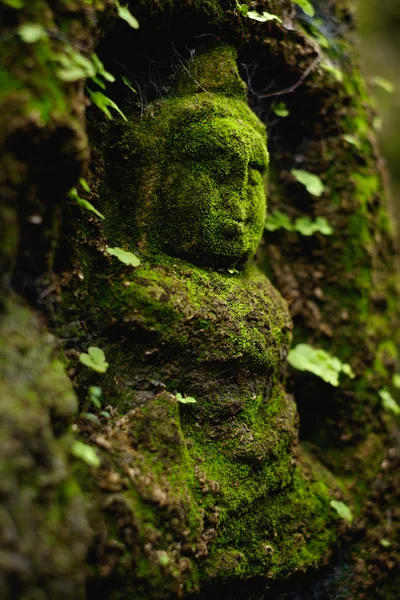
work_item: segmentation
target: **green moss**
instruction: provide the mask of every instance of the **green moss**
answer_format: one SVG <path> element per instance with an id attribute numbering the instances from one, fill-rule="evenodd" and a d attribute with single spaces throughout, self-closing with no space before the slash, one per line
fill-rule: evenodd
<path id="1" fill-rule="evenodd" d="M 38 318 L 16 297 L 3 298 L 0 320 L 0 484 L 3 511 L 7 518 L 4 522 L 5 534 L 2 538 L 2 576 L 6 586 L 18 586 L 18 596 L 27 598 L 40 597 L 45 593 L 49 595 L 69 583 L 72 594 L 79 598 L 84 581 L 86 553 L 91 536 L 80 491 L 72 475 L 71 458 L 69 454 L 72 438 L 69 425 L 78 404 L 69 379 L 62 364 L 56 356 L 54 339 L 39 322 Z M 24 565 L 23 569 L 16 569 L 16 565 Z"/>

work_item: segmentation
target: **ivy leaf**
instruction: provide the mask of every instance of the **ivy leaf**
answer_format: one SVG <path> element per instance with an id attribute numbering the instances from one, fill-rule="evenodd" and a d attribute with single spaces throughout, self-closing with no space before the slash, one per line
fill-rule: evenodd
<path id="1" fill-rule="evenodd" d="M 71 451 L 72 455 L 81 460 L 90 466 L 97 468 L 101 465 L 101 462 L 95 451 L 93 447 L 76 440 L 71 447 Z"/>
<path id="2" fill-rule="evenodd" d="M 273 112 L 278 116 L 283 118 L 288 117 L 290 113 L 285 103 L 283 102 L 277 102 L 273 107 Z"/>
<path id="3" fill-rule="evenodd" d="M 90 98 L 95 105 L 111 120 L 113 119 L 108 107 L 112 108 L 118 112 L 126 122 L 127 118 L 114 101 L 102 93 L 98 91 L 93 91 L 88 88 L 87 87 Z"/>
<path id="4" fill-rule="evenodd" d="M 307 0 L 293 0 L 293 3 L 298 5 L 304 12 L 306 14 L 311 17 L 314 17 L 315 13 L 314 9 L 311 3 Z"/>
<path id="5" fill-rule="evenodd" d="M 297 181 L 305 186 L 307 191 L 312 195 L 317 197 L 321 196 L 325 188 L 320 178 L 316 175 L 309 172 L 305 170 L 292 169 L 291 172 Z"/>
<path id="6" fill-rule="evenodd" d="M 114 0 L 114 4 L 116 7 L 119 17 L 125 21 L 128 25 L 134 29 L 138 29 L 139 28 L 139 24 L 137 20 L 130 12 L 128 8 L 128 6 L 121 6 L 121 5 L 118 0 Z"/>
<path id="7" fill-rule="evenodd" d="M 387 410 L 398 416 L 399 414 L 400 416 L 400 407 L 398 404 L 389 392 L 389 391 L 385 389 L 381 389 L 378 393 L 382 401 L 382 406 Z"/>
<path id="8" fill-rule="evenodd" d="M 245 16 L 246 16 L 251 19 L 260 22 L 266 22 L 274 20 L 278 21 L 279 23 L 283 23 L 282 19 L 278 16 L 274 14 L 265 11 L 261 14 L 260 14 L 256 11 L 251 11 L 249 10 Z"/>
<path id="9" fill-rule="evenodd" d="M 354 378 L 354 374 L 349 364 L 343 363 L 336 357 L 334 357 L 324 350 L 315 348 L 307 344 L 298 344 L 295 348 L 291 349 L 287 359 L 290 365 L 297 370 L 309 372 L 319 377 L 328 383 L 335 387 L 339 387 L 339 376 L 342 372 L 351 378 Z"/>
<path id="10" fill-rule="evenodd" d="M 375 76 L 372 81 L 375 85 L 379 87 L 385 91 L 390 94 L 393 94 L 395 90 L 395 87 L 393 83 L 386 79 L 382 77 L 378 76 Z"/>
<path id="11" fill-rule="evenodd" d="M 192 404 L 197 402 L 195 398 L 190 396 L 187 396 L 183 397 L 182 394 L 178 393 L 175 396 L 178 402 L 182 403 L 183 404 Z"/>
<path id="12" fill-rule="evenodd" d="M 78 356 L 81 363 L 95 371 L 102 374 L 106 372 L 110 364 L 106 362 L 105 354 L 100 348 L 96 347 L 89 347 L 88 353 L 82 353 Z"/>
<path id="13" fill-rule="evenodd" d="M 129 266 L 136 267 L 140 265 L 140 259 L 134 254 L 117 247 L 113 248 L 107 248 L 107 252 L 112 256 L 114 256 L 120 260 L 124 264 Z"/>
<path id="14" fill-rule="evenodd" d="M 343 519 L 350 523 L 353 521 L 353 516 L 351 511 L 349 507 L 344 503 L 340 501 L 333 500 L 330 502 L 330 506 L 335 509 L 338 515 Z"/>
<path id="15" fill-rule="evenodd" d="M 24 42 L 29 44 L 34 43 L 42 39 L 46 39 L 48 36 L 46 30 L 38 23 L 25 23 L 27 24 L 20 25 L 17 29 L 18 34 L 23 41 Z"/>

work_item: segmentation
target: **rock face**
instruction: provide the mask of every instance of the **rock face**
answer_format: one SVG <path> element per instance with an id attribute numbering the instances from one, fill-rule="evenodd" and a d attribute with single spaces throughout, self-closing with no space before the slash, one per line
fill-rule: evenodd
<path id="1" fill-rule="evenodd" d="M 395 514 L 396 493 L 390 471 L 397 458 L 395 420 L 382 410 L 378 393 L 390 384 L 397 356 L 392 334 L 398 320 L 393 249 L 369 124 L 369 101 L 354 62 L 350 38 L 351 17 L 345 2 L 321 3 L 316 23 L 290 2 L 261 2 L 256 8 L 273 13 L 271 21 L 249 19 L 232 1 L 201 0 L 179 2 L 142 0 L 132 9 L 141 22 L 138 38 L 105 2 L 63 1 L 57 10 L 44 0 L 22 10 L 14 0 L 2 9 L 11 25 L 44 19 L 45 28 L 27 31 L 39 39 L 25 43 L 26 29 L 11 38 L 13 58 L 24 43 L 29 50 L 16 68 L 8 61 L 10 91 L 1 91 L 0 136 L 4 145 L 0 210 L 7 234 L 0 237 L 0 263 L 6 271 L 0 281 L 1 429 L 1 508 L 0 596 L 33 600 L 90 598 L 152 600 L 194 596 L 252 598 L 247 582 L 256 582 L 255 595 L 260 598 L 269 584 L 275 598 L 288 577 L 284 592 L 358 598 L 393 567 L 392 532 L 387 530 L 387 514 Z M 293 331 L 294 339 L 327 349 L 351 365 L 357 376 L 337 389 L 310 375 L 284 374 Z M 102 29 L 105 34 L 97 50 L 107 69 L 119 69 L 112 97 L 121 117 L 111 121 L 93 105 L 85 134 L 82 86 L 85 73 L 94 99 L 91 60 L 99 77 L 108 73 L 97 57 L 76 58 L 74 48 L 92 47 Z M 304 238 L 294 231 L 277 230 L 263 236 L 268 186 L 270 211 L 288 212 L 288 219 L 326 217 L 334 233 Z M 324 184 L 322 197 L 311 197 L 290 174 L 299 168 L 319 175 Z M 101 374 L 79 363 L 79 354 L 91 346 L 103 349 L 109 368 Z M 141 265 L 129 267 L 108 252 L 109 247 L 135 253 Z M 352 527 L 332 508 L 331 500 L 348 503 L 356 520 Z M 326 566 L 331 557 L 333 562 L 315 584 L 292 576 Z M 343 539 L 350 549 L 339 561 L 332 552 Z M 40 72 L 56 83 L 41 93 Z M 396 591 L 381 585 L 381 600 L 392 600 Z M 51 177 L 43 177 L 43 164 L 52 164 Z M 68 34 L 73 44 L 54 48 Z M 284 91 L 287 116 L 277 101 Z M 74 183 L 77 187 L 66 202 L 64 195 Z M 75 182 L 80 168 L 88 181 Z M 92 151 L 87 169 L 87 138 Z M 31 61 L 41 67 L 31 75 Z M 353 534 L 358 544 L 352 556 Z"/>

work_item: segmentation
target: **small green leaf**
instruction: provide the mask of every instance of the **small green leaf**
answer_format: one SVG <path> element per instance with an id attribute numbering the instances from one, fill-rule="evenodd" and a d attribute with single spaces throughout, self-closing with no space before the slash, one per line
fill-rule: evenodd
<path id="1" fill-rule="evenodd" d="M 18 34 L 24 42 L 29 44 L 34 43 L 42 39 L 46 39 L 48 36 L 46 30 L 40 24 L 36 23 L 25 23 L 27 24 L 20 25 L 17 29 Z"/>
<path id="2" fill-rule="evenodd" d="M 101 410 L 100 415 L 107 419 L 110 419 L 111 418 L 111 414 L 107 411 L 102 411 Z"/>
<path id="3" fill-rule="evenodd" d="M 195 398 L 193 397 L 187 396 L 183 397 L 182 394 L 178 393 L 175 396 L 178 402 L 182 403 L 183 404 L 192 404 L 197 402 Z"/>
<path id="4" fill-rule="evenodd" d="M 315 230 L 319 232 L 324 235 L 332 235 L 333 233 L 333 229 L 325 217 L 317 217 L 315 223 Z"/>
<path id="5" fill-rule="evenodd" d="M 330 502 L 330 506 L 335 509 L 338 515 L 343 519 L 350 523 L 353 521 L 353 516 L 351 511 L 349 507 L 344 503 L 340 501 L 333 500 Z"/>
<path id="6" fill-rule="evenodd" d="M 246 16 L 251 19 L 260 22 L 266 22 L 274 20 L 278 21 L 279 23 L 283 23 L 282 19 L 278 16 L 269 12 L 265 11 L 261 14 L 260 14 L 256 11 L 252 11 L 248 10 Z"/>
<path id="7" fill-rule="evenodd" d="M 347 134 L 343 136 L 344 140 L 348 143 L 355 146 L 355 147 L 360 148 L 360 140 L 356 137 L 352 135 L 348 134 Z"/>
<path id="8" fill-rule="evenodd" d="M 80 353 L 79 358 L 80 362 L 86 366 L 99 373 L 105 373 L 107 370 L 109 365 L 106 361 L 104 352 L 100 348 L 96 347 L 89 347 L 88 353 Z"/>
<path id="9" fill-rule="evenodd" d="M 378 392 L 378 393 L 382 401 L 382 406 L 383 406 L 385 410 L 389 411 L 396 415 L 400 415 L 400 407 L 393 397 L 392 396 L 387 389 L 383 389 Z"/>
<path id="10" fill-rule="evenodd" d="M 274 113 L 278 116 L 283 118 L 288 117 L 290 113 L 285 103 L 283 102 L 279 102 L 275 104 L 274 105 L 272 109 Z"/>
<path id="11" fill-rule="evenodd" d="M 107 248 L 107 252 L 112 256 L 116 257 L 124 264 L 129 266 L 136 267 L 140 265 L 140 260 L 137 256 L 130 252 L 124 250 L 120 248 L 116 247 L 117 248 Z"/>
<path id="12" fill-rule="evenodd" d="M 304 12 L 306 14 L 311 17 L 314 17 L 315 12 L 313 7 L 311 3 L 307 0 L 293 0 L 293 3 L 298 5 Z"/>
<path id="13" fill-rule="evenodd" d="M 297 181 L 305 186 L 308 192 L 312 195 L 317 197 L 321 196 L 325 188 L 320 178 L 316 175 L 304 170 L 292 169 L 291 172 Z"/>
<path id="14" fill-rule="evenodd" d="M 124 83 L 133 93 L 137 94 L 137 92 L 132 85 L 132 83 L 126 76 L 122 75 L 122 79 Z"/>
<path id="15" fill-rule="evenodd" d="M 102 396 L 102 388 L 98 386 L 89 386 L 88 390 L 90 395 L 98 399 Z"/>
<path id="16" fill-rule="evenodd" d="M 112 74 L 105 70 L 105 68 L 102 62 L 97 55 L 98 54 L 93 53 L 91 58 L 98 75 L 99 75 L 109 82 L 114 82 L 115 78 Z"/>
<path id="17" fill-rule="evenodd" d="M 94 213 L 95 214 L 100 218 L 104 220 L 105 216 L 96 209 L 91 203 L 86 200 L 79 197 L 75 200 L 77 200 L 78 205 L 87 210 Z"/>
<path id="18" fill-rule="evenodd" d="M 139 24 L 135 17 L 131 14 L 128 8 L 128 6 L 121 6 L 121 5 L 118 0 L 114 0 L 114 5 L 116 6 L 119 17 L 125 21 L 128 25 L 134 29 L 138 29 L 139 28 Z"/>
<path id="19" fill-rule="evenodd" d="M 385 548 L 389 548 L 392 545 L 390 541 L 384 538 L 383 537 L 380 541 L 381 546 Z"/>
<path id="20" fill-rule="evenodd" d="M 92 413 L 85 412 L 80 414 L 80 417 L 93 423 L 97 425 L 101 424 L 100 423 L 100 419 L 96 415 Z"/>
<path id="21" fill-rule="evenodd" d="M 400 389 L 400 374 L 394 374 L 392 379 L 392 383 L 393 385 L 396 389 Z"/>
<path id="22" fill-rule="evenodd" d="M 383 77 L 377 76 L 372 79 L 373 84 L 379 87 L 388 93 L 393 94 L 395 90 L 395 87 L 393 83 Z"/>
<path id="23" fill-rule="evenodd" d="M 87 88 L 90 98 L 95 105 L 111 120 L 113 119 L 108 107 L 112 108 L 120 114 L 125 121 L 127 121 L 126 117 L 115 102 L 101 92 L 91 90 Z"/>
<path id="24" fill-rule="evenodd" d="M 308 217 L 302 217 L 295 220 L 294 229 L 300 233 L 305 236 L 310 236 L 314 234 L 316 230 L 315 229 L 315 225 L 313 221 Z"/>
<path id="25" fill-rule="evenodd" d="M 334 357 L 324 350 L 315 348 L 307 344 L 298 344 L 295 348 L 291 349 L 287 359 L 290 365 L 297 370 L 309 372 L 319 377 L 334 387 L 338 387 L 340 374 L 343 373 L 353 379 L 354 375 L 350 365 L 343 363 L 336 357 Z"/>
<path id="26" fill-rule="evenodd" d="M 69 191 L 68 196 L 68 197 L 77 202 L 77 204 L 83 208 L 92 212 L 102 219 L 105 219 L 104 215 L 101 214 L 91 203 L 84 199 L 80 197 L 76 188 L 74 187 Z"/>
<path id="27" fill-rule="evenodd" d="M 90 466 L 97 468 L 102 464 L 94 448 L 77 440 L 72 444 L 71 451 L 72 455 L 81 460 Z"/>
<path id="28" fill-rule="evenodd" d="M 85 178 L 80 177 L 82 178 L 79 178 L 79 182 L 82 188 L 83 188 L 85 192 L 90 193 L 90 188 Z"/>
<path id="29" fill-rule="evenodd" d="M 89 347 L 88 352 L 94 362 L 98 363 L 102 363 L 105 362 L 105 355 L 103 350 L 97 347 Z"/>
<path id="30" fill-rule="evenodd" d="M 273 213 L 267 216 L 265 223 L 265 228 L 269 231 L 273 232 L 279 229 L 284 229 L 288 231 L 293 231 L 293 226 L 288 215 L 285 214 L 279 211 L 274 211 Z"/>

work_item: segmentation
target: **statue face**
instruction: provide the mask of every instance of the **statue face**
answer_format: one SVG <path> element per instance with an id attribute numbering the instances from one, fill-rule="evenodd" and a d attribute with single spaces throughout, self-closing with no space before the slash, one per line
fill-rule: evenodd
<path id="1" fill-rule="evenodd" d="M 241 264 L 256 251 L 263 229 L 266 209 L 265 184 L 264 178 L 268 163 L 265 135 L 262 125 L 244 102 L 221 98 L 217 111 L 192 110 L 192 118 L 184 118 L 180 128 L 175 121 L 175 132 L 171 132 L 164 162 L 160 211 L 162 245 L 168 253 L 186 258 L 192 262 L 217 268 Z M 208 100 L 209 106 L 216 102 Z"/>

